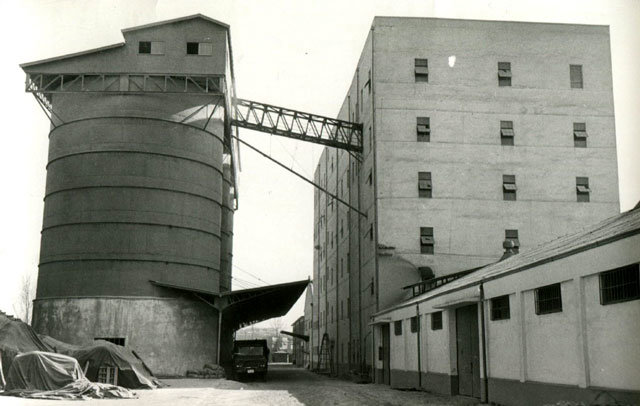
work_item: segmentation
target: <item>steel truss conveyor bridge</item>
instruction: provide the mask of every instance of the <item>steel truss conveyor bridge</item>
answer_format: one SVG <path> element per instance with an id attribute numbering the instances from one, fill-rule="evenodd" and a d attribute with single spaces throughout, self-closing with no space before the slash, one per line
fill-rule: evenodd
<path id="1" fill-rule="evenodd" d="M 54 110 L 51 104 L 51 95 L 59 93 L 80 93 L 141 94 L 153 93 L 198 94 L 216 96 L 213 110 L 205 126 L 219 107 L 223 108 L 228 125 L 234 126 L 346 150 L 359 162 L 362 149 L 362 124 L 351 122 L 254 101 L 230 97 L 224 93 L 224 75 L 214 75 L 119 73 L 27 73 L 25 91 L 33 94 L 54 127 L 65 123 Z M 237 141 L 250 148 L 311 184 L 365 217 L 367 215 L 337 196 L 274 159 L 242 140 L 236 135 L 232 135 Z M 197 113 L 210 104 L 204 104 L 187 118 Z M 222 99 L 224 105 L 219 105 Z"/>

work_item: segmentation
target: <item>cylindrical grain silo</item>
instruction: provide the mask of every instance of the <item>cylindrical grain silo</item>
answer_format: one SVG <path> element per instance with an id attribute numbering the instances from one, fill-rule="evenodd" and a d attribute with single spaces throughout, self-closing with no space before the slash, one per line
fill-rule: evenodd
<path id="1" fill-rule="evenodd" d="M 164 374 L 180 374 L 187 370 L 216 360 L 217 312 L 205 303 L 191 295 L 153 285 L 150 280 L 218 292 L 221 263 L 221 212 L 226 199 L 223 193 L 223 124 L 219 119 L 210 120 L 206 131 L 200 129 L 202 122 L 182 124 L 165 120 L 198 102 L 206 102 L 197 98 L 165 95 L 121 95 L 54 95 L 53 105 L 65 116 L 65 123 L 51 130 L 37 298 L 34 325 L 37 331 L 74 343 L 88 342 L 96 338 L 123 338 L 143 354 L 154 354 L 149 361 L 153 369 Z"/>
<path id="2" fill-rule="evenodd" d="M 27 88 L 51 115 L 52 127 L 49 137 L 49 153 L 37 292 L 33 313 L 34 330 L 72 344 L 85 345 L 100 337 L 133 348 L 158 375 L 184 375 L 187 370 L 201 369 L 205 363 L 218 363 L 221 314 L 218 300 L 220 291 L 230 289 L 232 222 L 228 220 L 234 205 L 236 152 L 230 140 L 229 108 L 233 92 L 232 60 L 229 26 L 200 14 L 123 30 L 123 43 L 21 65 L 27 74 Z M 223 210 L 227 220 L 222 230 Z"/>

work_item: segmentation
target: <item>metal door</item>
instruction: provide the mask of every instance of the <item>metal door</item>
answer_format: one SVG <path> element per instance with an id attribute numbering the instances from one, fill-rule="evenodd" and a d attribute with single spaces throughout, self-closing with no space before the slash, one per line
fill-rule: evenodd
<path id="1" fill-rule="evenodd" d="M 478 320 L 477 307 L 475 304 L 456 309 L 456 331 L 457 353 L 457 365 L 459 381 L 458 386 L 458 391 L 460 395 L 470 396 L 480 398 L 480 380 L 479 347 Z"/>

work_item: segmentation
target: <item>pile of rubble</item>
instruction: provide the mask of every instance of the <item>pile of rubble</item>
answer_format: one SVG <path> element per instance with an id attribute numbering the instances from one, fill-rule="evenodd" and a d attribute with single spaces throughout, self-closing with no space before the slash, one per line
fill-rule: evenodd
<path id="1" fill-rule="evenodd" d="M 188 370 L 185 375 L 189 378 L 208 379 L 225 379 L 225 373 L 224 368 L 218 365 L 205 364 L 202 370 Z"/>

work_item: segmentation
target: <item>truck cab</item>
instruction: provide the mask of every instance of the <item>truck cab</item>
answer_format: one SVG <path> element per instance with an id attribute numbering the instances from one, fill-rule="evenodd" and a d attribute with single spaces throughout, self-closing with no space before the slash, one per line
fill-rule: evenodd
<path id="1" fill-rule="evenodd" d="M 260 378 L 265 382 L 268 368 L 269 349 L 266 340 L 235 340 L 233 348 L 233 363 L 235 378 L 240 379 L 244 377 L 255 376 Z"/>

